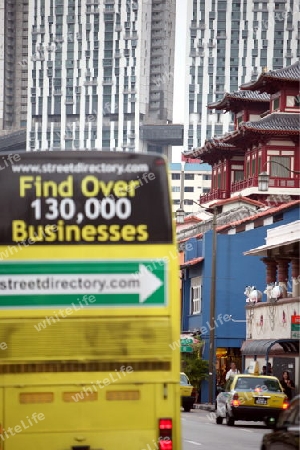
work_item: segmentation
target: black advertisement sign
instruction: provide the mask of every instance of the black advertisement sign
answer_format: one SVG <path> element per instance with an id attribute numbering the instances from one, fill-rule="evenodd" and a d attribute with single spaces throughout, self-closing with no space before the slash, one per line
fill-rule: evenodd
<path id="1" fill-rule="evenodd" d="M 168 243 L 172 241 L 172 221 L 166 167 L 166 161 L 158 155 L 132 154 L 117 152 L 96 152 L 80 151 L 74 152 L 58 151 L 56 152 L 36 152 L 20 153 L 18 159 L 6 155 L 5 164 L 0 164 L 0 245 L 5 245 L 26 242 L 44 245 L 71 245 Z"/>

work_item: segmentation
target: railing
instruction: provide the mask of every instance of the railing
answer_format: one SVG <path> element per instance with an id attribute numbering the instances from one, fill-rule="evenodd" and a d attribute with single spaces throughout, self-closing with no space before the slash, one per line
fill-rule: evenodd
<path id="1" fill-rule="evenodd" d="M 206 194 L 201 195 L 199 200 L 200 204 L 206 203 L 211 201 L 214 200 L 220 200 L 225 199 L 230 197 L 230 195 L 229 191 L 225 190 L 217 189 L 215 189 L 210 192 Z"/>
<path id="2" fill-rule="evenodd" d="M 269 183 L 269 187 L 272 188 L 299 188 L 300 186 L 300 180 L 296 178 L 270 178 Z M 236 182 L 232 183 L 231 187 L 231 191 L 232 193 L 241 191 L 244 189 L 252 187 L 258 187 L 258 177 L 250 177 L 250 178 Z"/>
<path id="3" fill-rule="evenodd" d="M 299 188 L 300 186 L 300 179 L 294 178 L 270 178 L 269 181 L 269 187 L 291 188 Z"/>
<path id="4" fill-rule="evenodd" d="M 238 192 L 244 189 L 251 187 L 258 187 L 258 178 L 256 177 L 250 177 L 250 178 L 242 180 L 232 183 L 231 188 L 231 192 Z"/>

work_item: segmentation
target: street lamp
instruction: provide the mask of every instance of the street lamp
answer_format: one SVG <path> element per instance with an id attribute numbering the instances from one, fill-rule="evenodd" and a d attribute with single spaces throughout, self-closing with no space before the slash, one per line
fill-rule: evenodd
<path id="1" fill-rule="evenodd" d="M 214 380 L 215 358 L 215 315 L 216 293 L 216 265 L 217 243 L 217 207 L 215 206 L 211 209 L 213 210 L 212 233 L 212 252 L 211 275 L 210 298 L 210 329 L 209 340 L 210 344 L 209 351 L 209 403 L 213 405 L 214 397 Z M 176 223 L 180 224 L 184 223 L 184 219 L 185 215 L 183 207 L 184 203 L 184 168 L 182 163 L 181 170 L 181 182 L 180 203 L 179 208 L 176 212 Z M 206 209 L 196 202 L 191 200 L 201 208 Z"/>
<path id="2" fill-rule="evenodd" d="M 184 222 L 185 214 L 183 206 L 184 201 L 180 201 L 180 205 L 178 210 L 176 210 L 175 215 L 176 219 L 176 223 L 179 224 L 185 223 Z M 191 200 L 192 202 L 201 208 L 206 210 L 207 209 L 200 204 L 193 200 Z"/>
<path id="3" fill-rule="evenodd" d="M 266 192 L 268 191 L 269 181 L 269 174 L 266 172 L 261 172 L 258 176 L 258 190 L 262 192 Z"/>
<path id="4" fill-rule="evenodd" d="M 177 209 L 175 213 L 176 217 L 176 223 L 179 224 L 183 224 L 184 222 L 185 214 L 184 210 L 182 206 L 182 202 L 180 202 L 180 206 L 178 210 Z"/>
<path id="5" fill-rule="evenodd" d="M 264 192 L 268 191 L 269 183 L 269 175 L 267 172 L 263 171 L 258 176 L 258 190 Z M 271 164 L 276 164 L 282 167 L 288 171 L 290 173 L 300 174 L 300 172 L 299 171 L 295 171 L 290 169 L 284 165 L 276 161 L 274 161 L 268 160 L 270 161 L 266 161 L 263 167 L 265 167 L 268 163 Z"/>

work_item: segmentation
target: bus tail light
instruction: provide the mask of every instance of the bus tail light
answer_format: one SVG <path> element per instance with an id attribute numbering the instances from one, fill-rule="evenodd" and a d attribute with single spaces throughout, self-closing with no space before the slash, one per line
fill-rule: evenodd
<path id="1" fill-rule="evenodd" d="M 163 418 L 159 419 L 159 450 L 172 450 L 173 446 L 172 445 L 172 419 L 170 418 Z"/>
<path id="2" fill-rule="evenodd" d="M 240 406 L 240 404 L 239 397 L 237 393 L 236 392 L 233 396 L 231 403 L 231 405 L 236 407 L 239 406 Z"/>

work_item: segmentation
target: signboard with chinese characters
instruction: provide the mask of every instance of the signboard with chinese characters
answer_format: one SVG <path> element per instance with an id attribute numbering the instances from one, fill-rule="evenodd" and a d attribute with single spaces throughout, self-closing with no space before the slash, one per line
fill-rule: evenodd
<path id="1" fill-rule="evenodd" d="M 294 339 L 300 339 L 300 315 L 295 315 L 291 316 L 291 338 Z"/>

